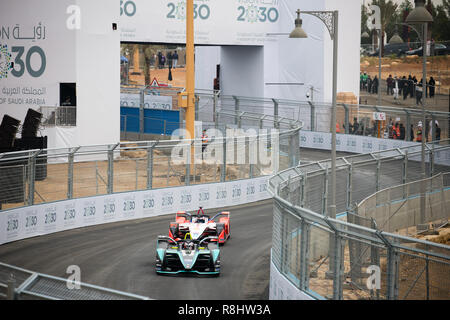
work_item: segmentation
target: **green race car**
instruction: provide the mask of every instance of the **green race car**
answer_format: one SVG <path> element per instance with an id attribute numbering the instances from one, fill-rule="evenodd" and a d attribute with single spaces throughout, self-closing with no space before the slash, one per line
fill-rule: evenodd
<path id="1" fill-rule="evenodd" d="M 178 239 L 176 240 L 167 236 L 159 236 L 157 240 L 156 265 L 156 272 L 159 274 L 174 274 L 191 273 L 201 275 L 220 276 L 220 250 L 217 243 L 218 237 L 209 236 L 201 240 L 192 240 L 188 232 L 184 240 Z"/>

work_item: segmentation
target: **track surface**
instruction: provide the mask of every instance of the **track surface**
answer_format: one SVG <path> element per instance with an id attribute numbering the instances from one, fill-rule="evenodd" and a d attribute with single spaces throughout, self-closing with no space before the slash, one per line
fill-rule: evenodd
<path id="1" fill-rule="evenodd" d="M 81 281 L 109 288 L 146 296 L 155 299 L 215 300 L 224 299 L 268 299 L 270 259 L 270 251 L 272 239 L 272 199 L 231 209 L 231 238 L 221 249 L 221 275 L 217 278 L 206 278 L 179 276 L 158 276 L 155 272 L 156 239 L 158 235 L 167 235 L 169 223 L 174 219 L 174 214 L 141 220 L 129 221 L 79 229 L 18 241 L 0 246 L 0 261 L 34 271 L 66 278 L 66 270 L 69 265 L 78 265 L 81 269 Z M 330 158 L 330 152 L 301 149 L 301 159 L 310 161 Z M 212 210 L 206 212 L 211 214 L 220 210 Z M 338 156 L 348 155 L 339 152 Z"/>

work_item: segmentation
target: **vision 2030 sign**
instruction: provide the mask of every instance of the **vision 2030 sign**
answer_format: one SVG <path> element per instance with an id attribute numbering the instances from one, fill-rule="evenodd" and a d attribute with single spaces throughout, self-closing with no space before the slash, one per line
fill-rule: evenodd
<path id="1" fill-rule="evenodd" d="M 59 105 L 59 82 L 63 79 L 67 82 L 75 82 L 76 77 L 75 54 L 75 31 L 70 28 L 74 13 L 69 10 L 72 0 L 51 1 L 16 0 L 18 1 L 0 1 L 0 10 L 2 16 L 0 23 L 0 107 L 3 112 L 22 121 L 29 107 L 37 109 L 41 105 Z"/>
<path id="2" fill-rule="evenodd" d="M 279 2 L 284 0 L 194 0 L 195 40 L 197 44 L 254 44 L 265 40 L 268 32 L 275 31 L 280 15 Z M 151 1 L 143 0 L 122 0 L 120 9 L 121 15 L 121 41 L 141 41 L 175 43 L 185 43 L 186 29 L 186 0 Z M 148 26 L 151 20 L 151 27 Z"/>

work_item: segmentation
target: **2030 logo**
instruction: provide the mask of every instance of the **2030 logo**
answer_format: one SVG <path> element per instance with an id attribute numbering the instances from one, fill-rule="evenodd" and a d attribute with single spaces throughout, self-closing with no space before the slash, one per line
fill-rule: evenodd
<path id="1" fill-rule="evenodd" d="M 46 68 L 46 57 L 45 53 L 41 47 L 37 46 L 32 46 L 26 51 L 24 46 L 15 46 L 11 47 L 11 52 L 9 51 L 7 45 L 0 45 L 0 79 L 7 78 L 10 72 L 12 76 L 18 77 L 22 77 L 26 70 L 30 76 L 37 78 L 41 76 L 44 72 Z M 31 61 L 33 54 L 39 55 L 40 60 L 40 64 L 39 68 L 34 68 L 37 66 L 33 66 Z M 12 60 L 12 53 L 16 53 L 14 60 L 14 63 Z M 25 54 L 25 59 L 22 58 Z"/>
<path id="2" fill-rule="evenodd" d="M 258 6 L 251 4 L 252 5 L 240 6 L 238 7 L 239 15 L 237 21 L 245 22 L 245 21 L 253 23 L 258 22 L 263 22 L 263 23 L 268 21 L 273 23 L 277 21 L 279 17 L 279 11 L 274 7 L 269 8 L 264 6 Z"/>
<path id="3" fill-rule="evenodd" d="M 11 54 L 8 49 L 7 45 L 3 45 L 1 46 L 0 47 L 0 79 L 2 78 L 6 78 L 8 77 L 8 73 L 13 67 L 13 65 L 11 61 Z"/>
<path id="4" fill-rule="evenodd" d="M 176 4 L 171 2 L 172 3 L 168 3 L 167 7 L 169 8 L 169 13 L 167 14 L 167 18 L 172 19 L 185 20 L 186 18 L 186 3 L 183 1 L 181 1 Z M 209 18 L 211 13 L 210 7 L 208 5 L 204 4 L 199 5 L 194 3 L 194 19 L 201 18 L 199 19 L 205 20 Z"/>
<path id="5" fill-rule="evenodd" d="M 135 2 L 131 1 L 131 0 L 123 2 L 125 1 L 121 0 L 120 3 L 120 16 L 122 16 L 124 14 L 129 17 L 135 16 L 137 9 Z"/>

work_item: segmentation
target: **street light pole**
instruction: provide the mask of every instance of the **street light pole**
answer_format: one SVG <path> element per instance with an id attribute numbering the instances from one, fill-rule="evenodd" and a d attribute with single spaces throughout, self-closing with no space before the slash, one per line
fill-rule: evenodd
<path id="1" fill-rule="evenodd" d="M 424 0 L 415 0 L 415 7 L 413 11 L 409 14 L 405 21 L 406 23 L 411 24 L 423 24 L 423 34 L 422 38 L 423 42 L 422 48 L 423 60 L 422 92 L 422 138 L 422 153 L 421 157 L 422 181 L 426 178 L 425 153 L 426 126 L 425 108 L 426 102 L 425 103 L 426 95 L 426 51 L 427 43 L 428 23 L 433 21 L 432 15 L 428 12 L 424 5 Z M 425 219 L 425 184 L 423 181 L 421 184 L 420 211 L 420 223 L 424 223 Z"/>
<path id="2" fill-rule="evenodd" d="M 327 212 L 327 216 L 334 219 L 336 218 L 336 122 L 337 100 L 337 72 L 338 50 L 338 10 L 333 11 L 302 11 L 302 13 L 312 15 L 320 19 L 326 26 L 333 41 L 333 80 L 331 130 L 332 134 L 331 145 L 331 182 L 329 197 L 329 206 Z M 336 265 L 335 246 L 335 239 L 330 236 L 329 245 L 329 269 L 326 274 L 327 278 L 332 279 L 335 281 L 340 281 L 340 274 L 334 274 L 334 270 Z M 302 21 L 300 18 L 300 10 L 297 10 L 296 28 L 291 33 L 289 37 L 292 38 L 306 38 L 307 36 L 303 29 L 301 27 Z"/>

